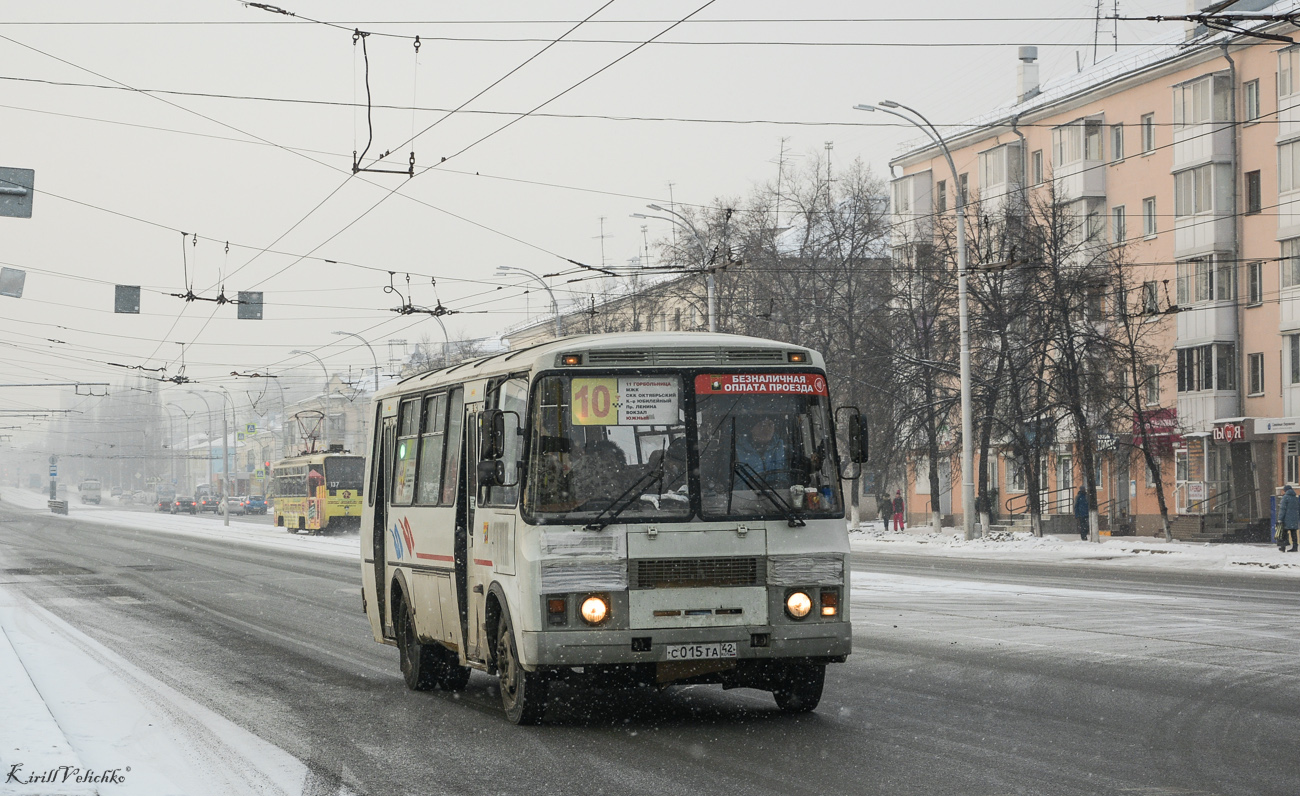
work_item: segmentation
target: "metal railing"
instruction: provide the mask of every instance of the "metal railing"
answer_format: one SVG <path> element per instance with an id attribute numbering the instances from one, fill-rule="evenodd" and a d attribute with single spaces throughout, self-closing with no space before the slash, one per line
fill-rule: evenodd
<path id="1" fill-rule="evenodd" d="M 1253 497 L 1253 492 L 1248 489 L 1235 497 L 1231 497 L 1231 488 L 1219 491 L 1201 500 L 1188 504 L 1184 509 L 1185 513 L 1192 514 L 1210 515 L 1215 514 L 1221 515 L 1225 523 L 1229 520 L 1229 509 L 1241 501 Z M 1229 496 L 1212 504 L 1210 503 L 1224 495 Z M 1233 519 L 1237 519 L 1234 512 Z"/>
<path id="2" fill-rule="evenodd" d="M 1074 495 L 1078 491 L 1073 487 L 1065 487 L 1045 492 L 1040 492 L 1040 507 L 1043 514 L 1058 513 L 1064 513 L 1057 510 L 1062 506 L 1072 506 Z M 1007 513 L 1011 515 L 1018 515 L 1027 513 L 1029 504 L 1029 492 L 1010 496 L 1004 503 Z"/>

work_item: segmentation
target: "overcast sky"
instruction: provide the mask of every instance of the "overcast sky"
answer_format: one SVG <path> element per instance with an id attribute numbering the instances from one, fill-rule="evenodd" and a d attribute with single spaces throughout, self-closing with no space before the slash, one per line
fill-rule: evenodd
<path id="1" fill-rule="evenodd" d="M 549 308 L 542 295 L 525 295 L 528 279 L 497 275 L 499 264 L 550 274 L 570 268 L 564 259 L 622 265 L 642 250 L 641 221 L 628 217 L 651 201 L 706 205 L 775 178 L 782 136 L 797 162 L 823 156 L 829 140 L 835 165 L 859 158 L 886 175 L 888 158 L 916 133 L 850 107 L 891 97 L 921 109 L 937 123 L 956 123 L 1006 101 L 1014 94 L 1017 44 L 1039 45 L 1044 81 L 1075 68 L 1077 51 L 1093 57 L 1095 0 L 927 0 L 923 3 L 705 0 L 365 4 L 282 0 L 284 9 L 338 26 L 303 22 L 230 0 L 5 2 L 0 5 L 0 166 L 34 168 L 38 191 L 33 219 L 0 219 L 0 263 L 28 271 L 22 299 L 0 297 L 0 382 L 118 380 L 125 371 L 106 362 L 180 370 L 208 386 L 246 387 L 230 370 L 319 375 L 320 366 L 289 350 L 310 349 L 338 369 L 370 367 L 370 353 L 335 330 L 359 333 L 386 359 L 386 340 L 442 339 L 435 321 L 391 312 L 402 300 L 384 292 L 391 269 L 411 304 L 459 311 L 445 319 L 452 336 L 485 337 Z M 352 29 L 366 30 L 373 103 L 402 108 L 374 110 L 371 157 L 390 149 L 392 168 L 404 168 L 413 147 L 418 175 L 351 174 L 352 151 L 366 147 L 364 66 Z M 163 295 L 186 292 L 186 274 L 197 295 L 246 290 L 265 291 L 265 321 L 236 320 L 236 308 Z M 0 390 L 0 408 L 61 405 L 67 390 Z M 1120 0 L 1121 16 L 1182 13 L 1185 0 Z M 113 284 L 144 286 L 140 316 L 113 314 Z M 1151 23 L 1120 22 L 1119 45 L 1132 45 L 1161 30 Z M 1101 53 L 1110 52 L 1112 22 L 1102 22 Z M 650 239 L 668 234 L 667 225 L 651 221 Z M 555 279 L 562 301 L 577 287 Z"/>

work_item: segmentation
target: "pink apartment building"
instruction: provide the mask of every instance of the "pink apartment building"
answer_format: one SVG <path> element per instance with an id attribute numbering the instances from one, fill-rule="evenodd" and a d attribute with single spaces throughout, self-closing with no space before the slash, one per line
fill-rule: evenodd
<path id="1" fill-rule="evenodd" d="M 1181 532 L 1228 532 L 1269 518 L 1272 498 L 1284 483 L 1300 483 L 1300 45 L 1171 22 L 1169 35 L 1144 47 L 1128 49 L 1079 72 L 1039 83 L 1035 48 L 1021 48 L 1016 102 L 981 116 L 947 137 L 963 189 L 987 199 L 1054 180 L 1057 193 L 1076 205 L 1079 213 L 1105 223 L 1109 241 L 1124 241 L 1161 311 L 1176 304 L 1177 312 L 1153 315 L 1169 355 L 1147 397 L 1168 437 L 1163 484 Z M 953 212 L 955 189 L 943 152 L 927 144 L 892 160 L 894 229 L 912 232 L 935 211 Z M 1102 455 L 1099 499 L 1113 516 L 1128 516 L 1139 534 L 1157 533 L 1160 525 L 1155 493 L 1139 457 L 1123 462 L 1131 449 L 1121 445 Z M 939 497 L 929 495 L 925 476 L 908 469 L 909 515 L 918 523 L 928 523 L 927 506 L 935 499 L 944 515 L 961 515 L 960 451 L 954 440 Z M 1062 441 L 1046 467 L 1047 491 L 1058 497 L 1083 484 L 1069 442 Z M 989 469 L 1004 502 L 1023 488 L 1010 459 L 1000 454 Z M 1300 13 L 1300 1 L 1242 0 L 1229 8 L 1232 12 Z M 1300 39 L 1300 29 L 1286 22 L 1247 22 L 1245 29 Z M 1057 501 L 1054 512 L 1071 514 L 1069 498 Z M 1207 6 L 1207 0 L 1188 0 L 1193 8 Z"/>

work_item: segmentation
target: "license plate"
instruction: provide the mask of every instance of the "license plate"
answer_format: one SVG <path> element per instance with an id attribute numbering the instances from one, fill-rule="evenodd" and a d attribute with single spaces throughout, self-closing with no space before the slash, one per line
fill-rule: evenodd
<path id="1" fill-rule="evenodd" d="M 737 658 L 737 644 L 733 642 L 723 642 L 721 643 L 691 644 L 671 645 L 666 648 L 666 660 L 674 661 L 721 659 Z"/>

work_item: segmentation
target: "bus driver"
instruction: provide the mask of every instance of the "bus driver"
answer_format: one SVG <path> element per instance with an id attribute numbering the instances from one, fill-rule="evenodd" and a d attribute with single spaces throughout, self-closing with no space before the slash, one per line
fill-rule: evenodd
<path id="1" fill-rule="evenodd" d="M 737 462 L 751 467 L 766 479 L 770 480 L 773 475 L 788 473 L 789 469 L 786 446 L 782 440 L 777 439 L 775 433 L 776 425 L 774 419 L 767 415 L 760 415 L 754 419 L 748 430 L 739 436 L 736 443 L 736 456 Z"/>

